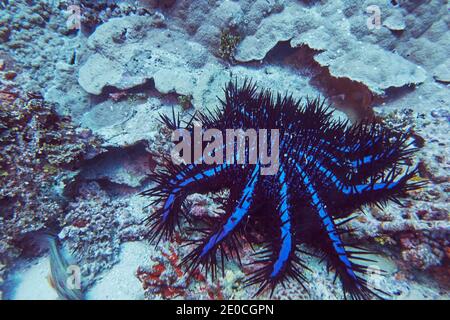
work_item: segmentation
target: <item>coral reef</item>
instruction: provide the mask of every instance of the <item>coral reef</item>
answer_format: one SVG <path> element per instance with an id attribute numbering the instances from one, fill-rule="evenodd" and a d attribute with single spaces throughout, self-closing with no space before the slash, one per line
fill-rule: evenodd
<path id="1" fill-rule="evenodd" d="M 153 97 L 145 101 L 140 101 L 133 103 L 129 103 L 129 101 L 112 102 L 108 100 L 98 104 L 81 117 L 81 125 L 92 130 L 103 138 L 104 142 L 103 146 L 114 148 L 123 148 L 135 146 L 141 143 L 147 145 L 147 150 L 150 154 L 157 155 L 164 151 L 169 151 L 170 145 L 166 142 L 169 141 L 171 132 L 165 131 L 161 128 L 161 124 L 158 119 L 160 113 L 168 114 L 172 112 L 172 106 L 177 110 L 181 110 L 176 99 L 168 103 L 163 104 L 159 99 Z"/>
<path id="2" fill-rule="evenodd" d="M 6 79 L 4 75 L 0 82 L 0 88 L 10 90 L 14 88 L 24 91 L 35 91 L 40 93 L 49 101 L 57 103 L 57 113 L 62 114 L 70 114 L 74 120 L 89 107 L 88 95 L 78 86 L 74 75 L 77 71 L 78 57 L 78 50 L 82 51 L 84 39 L 77 35 L 77 29 L 70 28 L 67 23 L 70 13 L 65 11 L 66 7 L 61 0 L 61 8 L 52 1 L 20 1 L 9 1 L 5 6 L 5 10 L 0 10 L 0 19 L 5 19 L 5 24 L 1 23 L 1 28 L 7 29 L 9 36 L 6 41 L 0 44 L 1 49 L 0 58 L 5 61 L 5 70 L 0 73 L 13 72 L 18 75 L 12 79 Z"/>
<path id="3" fill-rule="evenodd" d="M 257 1 L 237 3 L 230 1 L 213 5 L 206 1 L 176 3 L 164 15 L 171 24 L 163 27 L 171 38 L 169 46 L 166 40 L 161 44 L 161 36 L 149 26 L 142 28 L 147 31 L 136 31 L 134 25 L 146 26 L 152 22 L 139 21 L 138 17 L 110 20 L 102 30 L 94 33 L 91 40 L 103 55 L 89 53 L 87 62 L 81 70 L 79 81 L 86 91 L 99 95 L 106 86 L 126 89 L 142 84 L 145 80 L 153 79 L 157 90 L 162 93 L 175 92 L 181 95 L 193 95 L 193 106 L 200 108 L 207 102 L 213 102 L 212 98 L 204 99 L 205 88 L 199 85 L 204 78 L 221 78 L 225 83 L 227 69 L 214 59 L 214 54 L 226 59 L 230 58 L 243 62 L 256 60 L 264 62 L 271 51 L 276 50 L 283 41 L 287 41 L 293 49 L 307 47 L 313 50 L 312 58 L 325 71 L 324 83 L 320 84 L 320 89 L 327 85 L 344 88 L 333 95 L 343 96 L 347 104 L 358 95 L 354 108 L 361 104 L 371 106 L 374 102 L 370 95 L 385 96 L 391 88 L 400 88 L 422 83 L 426 80 L 428 62 L 421 58 L 412 59 L 417 65 L 411 62 L 410 47 L 413 35 L 402 37 L 382 25 L 380 29 L 370 30 L 367 25 L 368 15 L 363 11 L 369 4 L 354 5 L 347 1 L 309 5 L 294 1 Z M 434 37 L 440 46 L 433 54 L 440 59 L 444 58 L 442 49 L 450 40 L 442 31 L 445 7 L 436 1 L 431 5 L 435 16 L 423 15 L 425 4 L 418 7 L 404 6 L 398 7 L 378 0 L 375 4 L 381 9 L 383 21 L 396 21 L 396 17 L 405 16 L 407 22 L 416 24 L 413 19 L 427 20 L 424 24 L 431 28 L 413 36 L 418 38 Z M 134 51 L 134 39 L 139 39 L 139 44 L 159 62 L 156 66 L 151 62 L 141 62 L 146 58 L 128 54 Z M 127 36 L 113 49 L 108 39 L 114 36 L 114 30 L 127 26 Z M 113 76 L 107 79 L 101 76 L 106 68 L 113 66 Z M 131 59 L 141 59 L 139 71 L 132 68 Z M 445 79 L 445 72 L 442 67 L 435 69 L 436 76 Z M 352 81 L 356 90 L 343 90 Z M 187 45 L 188 50 L 173 50 Z M 237 69 L 232 72 L 250 71 Z M 403 31 L 409 34 L 411 27 Z M 285 90 L 282 86 L 273 89 Z M 174 79 L 169 84 L 166 79 Z M 265 78 L 259 73 L 258 78 Z"/>
<path id="4" fill-rule="evenodd" d="M 449 227 L 450 219 L 447 203 L 450 178 L 448 174 L 450 166 L 447 141 L 445 132 L 449 130 L 448 112 L 438 107 L 417 112 L 411 109 L 401 109 L 391 112 L 386 111 L 379 114 L 387 126 L 395 130 L 410 130 L 416 134 L 425 146 L 416 154 L 421 178 L 428 181 L 427 186 L 420 190 L 412 192 L 410 199 L 406 200 L 404 208 L 391 203 L 383 212 L 377 208 L 368 208 L 365 216 L 352 222 L 352 226 L 356 231 L 355 236 L 364 239 L 375 239 L 384 247 L 389 247 L 398 253 L 398 263 L 404 269 L 409 271 L 426 269 L 435 277 L 439 277 L 441 273 L 435 271 L 448 269 L 449 263 L 447 252 L 449 247 L 450 231 Z M 441 285 L 449 291 L 449 281 L 440 281 Z"/>
<path id="5" fill-rule="evenodd" d="M 2 172 L 1 183 L 2 204 L 0 225 L 8 230 L 0 236 L 0 276 L 7 277 L 20 252 L 21 235 L 47 227 L 66 228 L 70 235 L 64 238 L 63 245 L 73 248 L 81 241 L 79 259 L 84 262 L 89 298 L 112 297 L 110 279 L 120 288 L 120 275 L 129 269 L 125 282 L 134 282 L 121 293 L 142 300 L 144 290 L 134 274 L 139 264 L 147 272 L 153 272 L 149 259 L 158 260 L 158 251 L 140 242 L 121 244 L 128 239 L 140 239 L 143 232 L 136 221 L 145 218 L 144 201 L 133 194 L 150 186 L 147 178 L 162 155 L 170 151 L 170 134 L 157 120 L 159 113 L 170 115 L 173 107 L 183 120 L 189 120 L 190 114 L 217 105 L 217 97 L 224 99 L 221 87 L 233 77 L 255 79 L 260 86 L 281 92 L 290 91 L 295 98 L 322 95 L 345 113 L 335 112 L 338 119 L 371 117 L 395 130 L 409 131 L 422 149 L 414 156 L 413 163 L 418 164 L 421 180 L 429 180 L 428 186 L 411 194 L 403 208 L 389 203 L 384 211 L 364 207 L 365 217 L 350 222 L 356 229 L 353 239 L 373 245 L 393 259 L 388 276 L 378 284 L 398 299 L 447 297 L 449 288 L 448 243 L 450 225 L 448 211 L 449 171 L 449 65 L 448 50 L 450 43 L 448 0 L 397 1 L 369 0 L 357 2 L 349 0 L 322 1 L 271 0 L 214 1 L 208 0 L 103 0 L 99 1 L 45 0 L 0 1 L 0 100 L 2 106 L 12 106 L 20 96 L 24 105 L 42 95 L 46 102 L 56 103 L 50 113 L 37 106 L 16 110 L 13 117 L 34 112 L 59 123 L 45 139 L 65 141 L 61 145 L 47 144 L 41 157 L 31 158 L 42 133 L 32 134 L 34 129 L 43 130 L 39 119 L 32 117 L 19 148 L 7 143 L 0 153 L 3 159 L 14 156 L 21 161 L 11 166 L 17 171 Z M 310 280 L 317 284 L 307 295 L 303 288 L 291 283 L 274 291 L 274 298 L 344 298 L 322 266 L 308 259 L 307 263 L 316 271 Z M 230 263 L 220 289 L 224 298 L 250 298 L 256 290 L 241 286 L 243 276 L 241 268 Z M 193 195 L 191 213 L 201 219 L 216 216 L 215 211 L 222 200 L 215 197 Z M 113 225 L 99 230 L 106 240 L 98 240 L 93 221 L 76 231 L 76 218 L 85 219 L 91 215 Z M 20 132 L 13 132 L 9 120 L 2 119 L 1 136 L 21 137 Z M 181 297 L 196 297 L 197 282 L 194 278 Z M 112 226 L 130 221 L 130 236 L 124 236 Z M 100 142 L 91 135 L 99 136 L 104 153 L 91 159 L 89 144 L 93 143 L 93 155 L 99 151 Z M 24 281 L 34 278 L 36 268 L 44 268 L 46 263 L 37 263 Z M 156 288 L 148 287 L 147 298 L 161 297 Z M 72 218 L 61 223 L 68 207 Z M 115 218 L 100 217 L 103 208 Z M 109 253 L 103 258 L 97 253 L 102 247 Z M 181 250 L 176 254 L 184 257 L 188 252 Z M 104 279 L 94 283 L 95 274 Z M 83 215 L 81 207 L 91 213 Z M 91 194 L 98 202 L 90 202 Z M 162 272 L 162 281 L 169 281 Z"/>
<path id="6" fill-rule="evenodd" d="M 203 48 L 198 44 L 187 41 L 180 33 L 175 31 L 161 30 L 160 18 L 153 16 L 151 18 L 145 17 L 127 17 L 114 19 L 102 25 L 89 37 L 88 46 L 95 53 L 89 57 L 84 65 L 80 68 L 79 83 L 86 91 L 92 94 L 100 95 L 106 86 L 111 86 L 121 90 L 128 89 L 145 84 L 149 79 L 154 79 L 156 88 L 162 93 L 174 92 L 184 95 L 189 95 L 188 86 L 191 86 L 189 77 L 186 76 L 189 65 L 204 65 L 207 61 Z M 178 50 L 181 46 L 189 50 Z M 177 78 L 177 82 L 172 81 Z"/>
<path id="7" fill-rule="evenodd" d="M 67 32 L 65 22 L 62 16 L 55 15 L 57 10 L 44 1 L 33 1 L 30 5 L 25 1 L 10 1 L 0 13 L 1 26 L 0 33 L 0 38 L 3 43 L 2 46 L 5 50 L 11 65 L 14 64 L 14 71 L 21 75 L 7 81 L 23 85 L 25 90 L 40 88 L 39 84 L 43 83 L 50 80 L 50 74 L 47 74 L 47 70 L 41 68 L 41 66 L 54 60 L 65 61 L 69 60 L 60 49 L 65 43 L 65 39 L 60 36 Z M 42 43 L 36 43 L 36 45 L 30 45 L 36 39 L 42 39 Z M 32 69 L 35 72 L 25 73 L 20 71 Z M 53 52 L 52 56 L 45 53 L 49 51 Z M 49 32 L 44 32 L 44 28 L 48 28 Z"/>
<path id="8" fill-rule="evenodd" d="M 6 266 L 21 254 L 21 238 L 30 232 L 46 229 L 52 229 L 62 221 L 65 200 L 64 191 L 66 186 L 72 182 L 79 164 L 86 159 L 100 152 L 101 141 L 91 134 L 89 130 L 78 128 L 71 121 L 69 117 L 64 117 L 57 114 L 53 105 L 46 102 L 36 94 L 28 93 L 26 97 L 21 97 L 11 94 L 15 99 L 4 100 L 0 101 L 0 140 L 1 147 L 0 162 L 0 200 L 1 204 L 0 225 L 2 232 L 0 238 L 0 261 Z"/>
<path id="9" fill-rule="evenodd" d="M 4 43 L 8 42 L 12 38 L 23 30 L 28 30 L 35 27 L 41 27 L 45 26 L 49 19 L 51 12 L 51 8 L 46 2 L 40 1 L 34 3 L 30 6 L 21 6 L 21 4 L 17 5 L 14 1 L 6 3 L 5 8 L 1 11 L 0 18 L 1 23 L 0 34 L 0 41 Z M 17 44 L 12 43 L 12 46 L 18 48 Z"/>
<path id="10" fill-rule="evenodd" d="M 249 34 L 237 48 L 236 59 L 240 61 L 262 60 L 271 49 L 280 41 L 289 41 L 292 47 L 305 45 L 319 52 L 313 57 L 320 65 L 328 68 L 332 76 L 336 78 L 347 78 L 364 84 L 374 93 L 381 94 L 391 87 L 400 87 L 412 84 L 422 83 L 425 79 L 425 70 L 407 61 L 399 55 L 384 50 L 378 45 L 365 41 L 364 37 L 358 37 L 363 28 L 367 30 L 367 24 L 361 20 L 361 15 L 357 15 L 353 21 L 353 9 L 346 6 L 346 1 L 336 1 L 318 5 L 313 8 L 304 6 L 300 3 L 292 2 L 280 13 L 261 20 L 254 34 Z M 376 1 L 371 5 L 378 5 L 383 12 L 392 12 L 396 8 L 389 8 L 387 2 Z M 362 8 L 369 7 L 362 4 Z M 319 16 L 317 12 L 323 12 Z M 340 41 L 335 41 L 338 37 Z"/>
<path id="11" fill-rule="evenodd" d="M 289 41 L 294 48 L 302 44 L 318 51 L 315 59 L 322 65 L 330 69 L 330 73 L 336 77 L 347 77 L 353 80 L 360 81 L 369 87 L 374 93 L 380 93 L 390 86 L 402 86 L 410 83 L 419 83 L 424 81 L 424 70 L 418 70 L 399 55 L 389 53 L 396 44 L 400 48 L 406 48 L 396 35 L 383 28 L 372 31 L 368 29 L 366 21 L 369 15 L 365 16 L 363 11 L 370 5 L 375 5 L 379 7 L 382 13 L 382 18 L 389 22 L 395 19 L 395 15 L 406 15 L 409 23 L 415 16 L 420 20 L 431 19 L 430 14 L 423 15 L 423 11 L 430 4 L 424 4 L 418 7 L 408 6 L 395 7 L 384 1 L 367 2 L 359 5 L 355 5 L 348 1 L 337 1 L 330 3 L 317 3 L 313 6 L 296 1 L 254 1 L 241 5 L 241 10 L 229 10 L 230 14 L 233 18 L 229 20 L 231 25 L 235 25 L 236 18 L 239 31 L 242 36 L 242 41 L 237 49 L 236 59 L 240 61 L 261 60 L 281 41 Z M 432 9 L 435 13 L 434 21 L 442 27 L 441 17 L 445 14 L 445 5 L 440 4 L 441 0 L 432 3 Z M 392 59 L 397 60 L 396 67 L 400 73 L 404 74 L 404 79 L 396 77 L 395 71 L 389 67 Z M 204 19 L 211 18 L 211 23 L 218 25 L 213 19 L 223 22 L 215 17 L 216 10 L 213 6 Z M 190 15 L 195 16 L 193 10 L 188 12 L 188 18 L 186 24 L 190 22 Z M 440 41 L 444 43 L 449 40 L 442 34 Z M 365 55 L 358 54 L 359 50 L 363 50 Z M 357 55 L 359 59 L 347 59 Z M 360 67 L 351 63 L 361 63 Z M 428 21 L 423 25 L 430 26 Z M 421 23 L 413 21 L 414 25 Z M 421 26 L 422 31 L 427 27 Z"/>

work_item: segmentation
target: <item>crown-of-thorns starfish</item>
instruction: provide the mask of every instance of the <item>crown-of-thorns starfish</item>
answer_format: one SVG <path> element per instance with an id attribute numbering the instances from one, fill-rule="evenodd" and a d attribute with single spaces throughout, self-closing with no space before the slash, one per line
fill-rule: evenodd
<path id="1" fill-rule="evenodd" d="M 255 250 L 257 270 L 248 276 L 247 285 L 259 284 L 258 295 L 266 288 L 273 290 L 278 284 L 293 280 L 304 284 L 307 280 L 304 273 L 308 269 L 301 257 L 307 254 L 320 255 L 340 280 L 346 297 L 366 299 L 385 295 L 383 291 L 370 285 L 364 276 L 369 272 L 364 255 L 370 252 L 349 241 L 344 234 L 351 232 L 343 226 L 362 206 L 374 204 L 381 206 L 390 200 L 395 201 L 407 191 L 421 187 L 422 183 L 410 181 L 418 170 L 405 168 L 411 161 L 412 153 L 417 150 L 412 144 L 411 133 L 394 132 L 374 122 L 364 122 L 352 125 L 346 121 L 337 121 L 332 118 L 332 111 L 319 99 L 302 101 L 278 94 L 274 96 L 267 90 L 260 90 L 248 80 L 241 87 L 232 81 L 225 87 L 225 99 L 215 112 L 200 113 L 193 117 L 203 128 L 230 129 L 280 129 L 279 171 L 274 175 L 259 175 L 260 164 L 237 165 L 233 164 L 201 164 L 178 165 L 167 159 L 163 168 L 152 175 L 154 186 L 142 195 L 156 197 L 152 204 L 160 206 L 149 218 L 151 240 L 171 239 L 184 218 L 200 236 L 195 239 L 187 239 L 193 250 L 183 259 L 182 264 L 192 271 L 201 265 L 215 277 L 218 264 L 224 269 L 224 261 L 232 257 L 240 263 L 240 254 L 247 243 Z M 183 203 L 189 194 L 215 192 L 228 189 L 230 194 L 221 205 L 223 213 L 214 218 L 210 217 L 197 220 L 186 213 Z M 171 130 L 181 128 L 180 120 L 162 115 L 162 121 Z M 191 121 L 184 127 L 193 133 L 193 126 Z M 312 249 L 305 252 L 300 246 Z"/>

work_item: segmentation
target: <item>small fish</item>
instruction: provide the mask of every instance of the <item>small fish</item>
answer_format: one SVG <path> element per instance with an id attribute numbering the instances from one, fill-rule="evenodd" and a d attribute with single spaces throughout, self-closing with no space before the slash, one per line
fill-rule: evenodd
<path id="1" fill-rule="evenodd" d="M 49 245 L 50 257 L 50 265 L 52 282 L 56 291 L 61 299 L 68 300 L 83 300 L 83 295 L 81 289 L 81 285 L 78 289 L 73 283 L 72 284 L 69 278 L 72 274 L 71 270 L 72 265 L 69 263 L 69 259 L 65 257 L 57 239 L 54 237 L 49 236 L 47 240 Z"/>
<path id="2" fill-rule="evenodd" d="M 54 288 L 57 293 L 59 298 L 63 300 L 83 300 L 83 294 L 80 281 L 78 281 L 79 287 L 77 284 L 76 278 L 78 275 L 73 273 L 77 271 L 78 267 L 68 261 L 72 259 L 63 251 L 57 237 L 47 232 L 40 231 L 26 235 L 22 240 L 28 251 L 38 252 L 44 250 L 49 250 L 50 269 L 50 273 L 47 278 L 51 287 Z"/>

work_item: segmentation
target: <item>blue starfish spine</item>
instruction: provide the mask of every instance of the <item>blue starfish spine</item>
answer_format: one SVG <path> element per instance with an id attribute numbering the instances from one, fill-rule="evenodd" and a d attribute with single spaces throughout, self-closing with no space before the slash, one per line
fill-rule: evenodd
<path id="1" fill-rule="evenodd" d="M 189 165 L 175 165 L 166 156 L 162 168 L 152 175 L 154 186 L 141 194 L 156 198 L 151 204 L 159 208 L 148 218 L 150 239 L 156 242 L 162 239 L 171 240 L 184 219 L 202 236 L 186 240 L 194 249 L 181 261 L 191 272 L 201 265 L 216 278 L 219 263 L 224 274 L 224 260 L 235 259 L 240 263 L 240 255 L 245 243 L 262 249 L 255 252 L 256 264 L 260 267 L 245 280 L 247 285 L 259 285 L 258 295 L 268 288 L 273 292 L 276 286 L 292 279 L 305 287 L 307 266 L 300 257 L 309 254 L 317 254 L 333 268 L 340 279 L 346 296 L 358 299 L 384 296 L 383 291 L 370 285 L 364 277 L 369 268 L 356 261 L 371 261 L 363 257 L 370 252 L 344 238 L 342 234 L 349 233 L 343 226 L 362 206 L 375 204 L 381 206 L 390 200 L 396 201 L 408 191 L 419 188 L 424 184 L 410 181 L 418 169 L 403 170 L 416 150 L 411 141 L 411 133 L 392 131 L 375 122 L 363 122 L 351 125 L 346 121 L 333 121 L 332 110 L 319 99 L 294 100 L 291 96 L 274 95 L 268 90 L 258 91 L 256 85 L 246 80 L 242 86 L 230 81 L 224 90 L 225 98 L 217 110 L 206 113 L 197 113 L 185 127 L 193 133 L 193 120 L 199 121 L 204 129 L 215 128 L 223 132 L 227 129 L 278 129 L 280 133 L 279 171 L 275 176 L 264 176 L 259 174 L 261 164 L 247 165 L 193 163 Z M 223 214 L 216 218 L 195 218 L 189 216 L 183 204 L 188 194 L 216 192 L 225 189 L 229 189 L 229 196 L 222 205 Z M 162 115 L 162 122 L 171 130 L 181 128 L 181 120 L 173 114 L 172 118 Z M 308 253 L 299 248 L 304 245 L 312 249 Z M 215 152 L 225 152 L 225 146 Z"/>

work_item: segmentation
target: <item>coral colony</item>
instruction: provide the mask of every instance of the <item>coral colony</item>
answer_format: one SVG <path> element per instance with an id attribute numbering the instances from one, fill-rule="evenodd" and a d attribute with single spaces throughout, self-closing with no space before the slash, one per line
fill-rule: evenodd
<path id="1" fill-rule="evenodd" d="M 192 272 L 201 265 L 216 278 L 218 265 L 224 273 L 226 259 L 235 259 L 240 263 L 240 254 L 247 243 L 255 250 L 257 269 L 246 279 L 246 285 L 259 285 L 258 295 L 267 289 L 272 292 L 278 284 L 293 280 L 305 286 L 308 267 L 302 258 L 306 255 L 319 255 L 340 280 L 346 297 L 361 299 L 386 296 L 383 291 L 372 286 L 364 276 L 371 270 L 361 262 L 369 252 L 346 238 L 345 223 L 354 217 L 355 212 L 366 204 L 384 205 L 389 199 L 395 201 L 407 191 L 419 188 L 421 183 L 411 181 L 418 169 L 405 168 L 416 149 L 411 145 L 410 132 L 400 133 L 391 131 L 378 124 L 366 122 L 351 125 L 347 122 L 333 120 L 331 112 L 320 99 L 301 101 L 288 96 L 274 95 L 268 90 L 260 90 L 247 80 L 241 87 L 231 81 L 225 89 L 225 99 L 215 112 L 197 114 L 182 128 L 179 118 L 162 116 L 163 123 L 171 130 L 185 130 L 176 137 L 196 142 L 194 135 L 199 133 L 194 124 L 199 122 L 204 133 L 211 129 L 217 129 L 214 141 L 201 138 L 202 154 L 191 144 L 180 142 L 177 146 L 184 159 L 191 157 L 191 161 L 173 163 L 168 157 L 164 167 L 151 176 L 156 184 L 142 195 L 155 197 L 154 203 L 160 206 L 149 218 L 151 240 L 172 239 L 182 219 L 191 224 L 194 236 L 186 242 L 194 249 L 180 262 Z M 239 161 L 245 155 L 246 165 L 230 162 L 229 140 L 223 145 L 227 129 L 266 131 L 268 139 L 259 139 L 258 147 L 266 141 L 279 160 L 277 171 L 265 175 L 260 172 L 265 165 L 259 159 L 249 162 L 256 143 L 245 144 L 244 153 L 236 140 L 230 144 L 238 149 L 236 157 Z M 222 207 L 224 214 L 199 221 L 187 214 L 182 203 L 189 194 L 216 192 L 229 189 L 229 195 L 224 201 Z M 202 161 L 210 155 L 225 161 L 221 162 Z M 271 135 L 279 133 L 279 147 Z"/>

